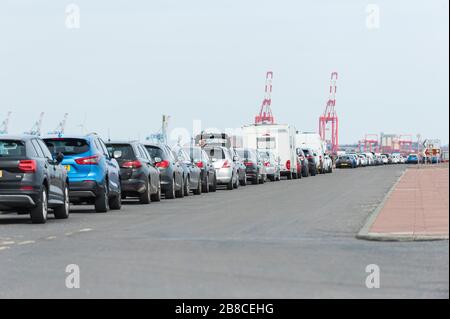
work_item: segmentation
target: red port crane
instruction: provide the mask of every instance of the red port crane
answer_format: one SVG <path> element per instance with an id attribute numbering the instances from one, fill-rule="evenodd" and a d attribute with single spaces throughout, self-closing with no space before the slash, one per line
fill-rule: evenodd
<path id="1" fill-rule="evenodd" d="M 338 129 L 338 117 L 335 109 L 336 101 L 336 96 L 337 88 L 336 84 L 338 77 L 338 72 L 332 72 L 331 77 L 329 93 L 329 99 L 328 99 L 324 113 L 320 116 L 319 121 L 319 132 L 321 139 L 327 143 L 327 148 L 334 154 L 338 153 L 339 148 L 339 144 L 338 136 L 339 138 Z M 328 123 L 331 123 L 331 139 L 327 139 L 326 133 L 328 129 L 327 128 Z"/>
<path id="2" fill-rule="evenodd" d="M 399 146 L 399 150 L 401 154 L 406 155 L 413 153 L 413 136 L 410 134 L 404 134 L 399 136 L 399 141 L 398 139 Z"/>
<path id="3" fill-rule="evenodd" d="M 274 124 L 275 122 L 272 112 L 271 107 L 271 98 L 272 88 L 273 72 L 269 70 L 266 74 L 265 92 L 265 96 L 261 106 L 260 108 L 260 112 L 255 118 L 255 124 Z"/>
<path id="4" fill-rule="evenodd" d="M 367 152 L 373 152 L 378 153 L 379 151 L 379 142 L 378 135 L 376 134 L 366 134 L 364 140 L 363 139 L 364 145 L 364 151 Z"/>

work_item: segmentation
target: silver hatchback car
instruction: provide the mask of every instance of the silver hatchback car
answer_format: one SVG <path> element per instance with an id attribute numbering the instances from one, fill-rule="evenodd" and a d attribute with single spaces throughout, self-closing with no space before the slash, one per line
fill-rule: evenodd
<path id="1" fill-rule="evenodd" d="M 204 149 L 210 158 L 216 171 L 217 184 L 226 185 L 228 190 L 231 190 L 235 188 L 238 188 L 239 184 L 238 163 L 228 148 L 220 146 L 205 146 Z"/>

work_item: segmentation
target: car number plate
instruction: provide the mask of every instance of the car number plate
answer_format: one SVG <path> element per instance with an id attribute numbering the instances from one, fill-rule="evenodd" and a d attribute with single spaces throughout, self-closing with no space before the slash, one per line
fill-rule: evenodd
<path id="1" fill-rule="evenodd" d="M 71 168 L 71 166 L 69 165 L 65 165 L 65 168 L 67 172 L 70 172 Z"/>

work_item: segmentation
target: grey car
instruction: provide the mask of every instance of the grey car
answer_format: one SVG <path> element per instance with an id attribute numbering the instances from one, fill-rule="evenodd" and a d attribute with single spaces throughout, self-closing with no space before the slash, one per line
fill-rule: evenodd
<path id="1" fill-rule="evenodd" d="M 265 172 L 267 176 L 267 178 L 271 181 L 280 181 L 281 179 L 281 174 L 280 172 L 281 168 L 280 163 L 277 159 L 273 152 L 269 150 L 259 150 L 258 152 L 260 156 L 262 163 L 265 168 Z"/>
<path id="2" fill-rule="evenodd" d="M 203 148 L 208 155 L 211 160 L 216 171 L 217 183 L 222 185 L 226 185 L 228 190 L 232 190 L 239 187 L 239 179 L 237 158 L 234 157 L 228 148 L 221 146 L 214 146 L 208 145 Z"/>
<path id="3" fill-rule="evenodd" d="M 200 168 L 196 166 L 193 159 L 190 156 L 181 146 L 174 146 L 173 149 L 174 155 L 178 160 L 180 164 L 184 171 L 184 196 L 189 196 L 192 190 L 194 195 L 200 195 L 202 192 L 202 185 L 201 172 Z"/>
<path id="4" fill-rule="evenodd" d="M 44 223 L 47 221 L 48 209 L 52 207 L 55 219 L 65 219 L 69 217 L 70 204 L 69 193 L 69 183 L 66 170 L 61 164 L 64 157 L 61 153 L 54 158 L 44 142 L 40 138 L 33 136 L 0 136 L 0 210 L 16 211 L 20 214 L 29 214 L 33 223 Z"/>
<path id="5" fill-rule="evenodd" d="M 153 159 L 157 168 L 159 169 L 161 176 L 161 189 L 164 194 L 166 199 L 180 198 L 184 197 L 184 171 L 179 161 L 175 157 L 173 152 L 170 147 L 164 144 L 152 144 L 146 143 L 144 145 L 149 154 Z"/>

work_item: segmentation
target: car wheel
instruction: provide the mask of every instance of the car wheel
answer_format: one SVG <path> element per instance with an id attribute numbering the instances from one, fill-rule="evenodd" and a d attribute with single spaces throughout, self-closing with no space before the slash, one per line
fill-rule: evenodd
<path id="1" fill-rule="evenodd" d="M 139 197 L 140 204 L 150 204 L 151 200 L 151 194 L 150 183 L 148 179 L 147 179 L 145 183 L 145 189 L 144 193 L 142 193 Z"/>
<path id="2" fill-rule="evenodd" d="M 176 194 L 175 194 L 177 198 L 183 198 L 184 196 L 184 177 L 181 178 L 181 182 L 180 189 L 178 190 L 176 190 Z"/>
<path id="3" fill-rule="evenodd" d="M 122 204 L 122 199 L 120 195 L 115 195 L 109 199 L 109 206 L 111 210 L 121 210 Z"/>
<path id="4" fill-rule="evenodd" d="M 162 201 L 161 200 L 161 186 L 159 182 L 157 193 L 156 191 L 156 193 L 151 195 L 151 201 L 156 202 Z"/>
<path id="5" fill-rule="evenodd" d="M 190 181 L 191 183 L 190 178 L 189 175 L 184 183 L 184 196 L 190 196 Z"/>
<path id="6" fill-rule="evenodd" d="M 109 188 L 107 180 L 104 185 L 102 193 L 97 196 L 95 200 L 95 211 L 99 213 L 104 213 L 108 212 L 109 208 L 108 204 L 109 196 Z"/>
<path id="7" fill-rule="evenodd" d="M 243 179 L 241 183 L 241 186 L 247 186 L 247 181 L 248 183 L 247 178 L 246 174 L 245 174 Z"/>
<path id="8" fill-rule="evenodd" d="M 216 192 L 217 190 L 217 179 L 215 174 L 214 176 L 214 181 L 212 185 L 210 186 L 209 190 L 212 192 Z"/>
<path id="9" fill-rule="evenodd" d="M 197 188 L 194 191 L 193 189 L 193 194 L 196 195 L 201 195 L 202 191 L 202 180 L 199 176 Z"/>
<path id="10" fill-rule="evenodd" d="M 42 186 L 41 192 L 38 200 L 36 204 L 36 207 L 31 210 L 30 215 L 32 223 L 38 224 L 42 224 L 46 222 L 47 221 L 48 209 L 48 203 L 47 190 L 45 186 Z"/>
<path id="11" fill-rule="evenodd" d="M 210 187 L 209 176 L 207 172 L 206 173 L 205 181 L 202 184 L 202 192 L 205 193 L 209 193 Z"/>
<path id="12" fill-rule="evenodd" d="M 233 178 L 232 176 L 228 184 L 227 185 L 227 190 L 233 190 L 234 187 Z"/>
<path id="13" fill-rule="evenodd" d="M 240 184 L 239 175 L 238 176 L 237 174 L 236 179 L 233 186 L 234 189 L 238 189 L 238 188 Z"/>
<path id="14" fill-rule="evenodd" d="M 168 186 L 167 190 L 165 192 L 165 198 L 168 199 L 174 199 L 176 197 L 175 182 L 175 178 L 173 177 L 171 182 Z"/>
<path id="15" fill-rule="evenodd" d="M 54 215 L 55 219 L 67 219 L 69 216 L 70 211 L 70 207 L 69 190 L 67 185 L 65 185 L 64 190 L 64 198 L 63 200 L 64 204 L 58 207 L 54 208 Z"/>

